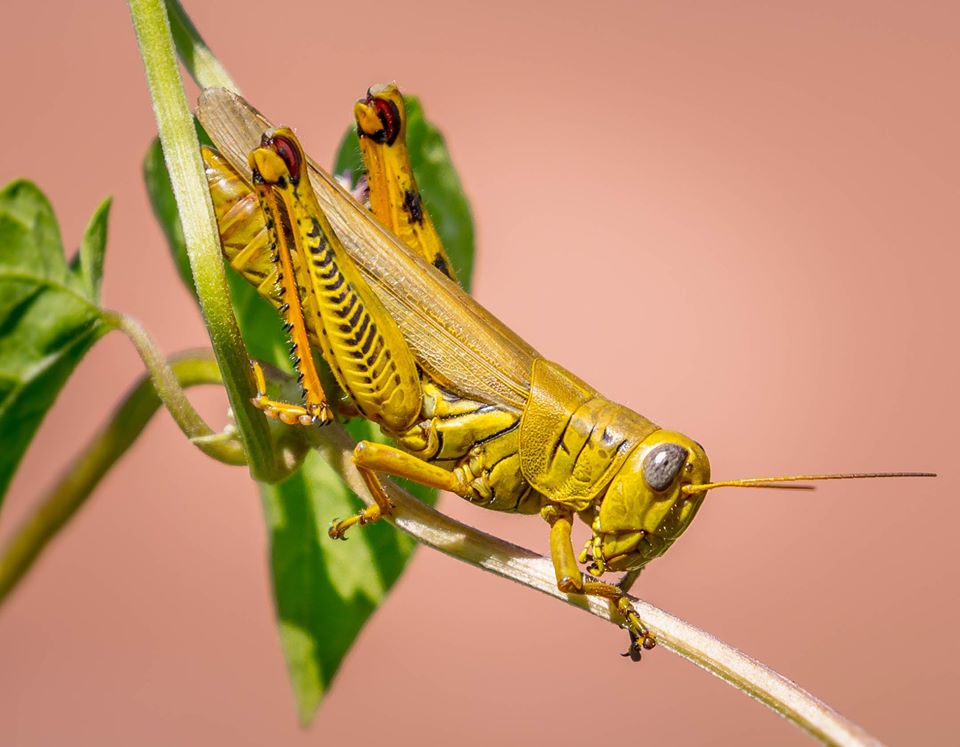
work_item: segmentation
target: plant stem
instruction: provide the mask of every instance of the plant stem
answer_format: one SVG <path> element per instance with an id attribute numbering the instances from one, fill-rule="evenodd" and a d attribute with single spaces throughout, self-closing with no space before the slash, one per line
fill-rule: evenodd
<path id="1" fill-rule="evenodd" d="M 243 465 L 247 463 L 242 446 L 235 440 L 212 439 L 217 434 L 206 424 L 185 395 L 181 385 L 168 362 L 157 348 L 153 340 L 139 322 L 130 317 L 114 311 L 103 311 L 102 316 L 105 323 L 124 333 L 134 345 L 149 373 L 158 396 L 184 434 L 207 455 L 224 463 L 235 465 Z"/>
<path id="2" fill-rule="evenodd" d="M 196 134 L 183 89 L 163 0 L 128 0 L 150 90 L 166 164 L 178 206 L 191 267 L 203 315 L 253 476 L 257 479 L 269 482 L 275 481 L 281 474 L 273 448 L 266 420 L 250 403 L 254 388 L 249 368 L 249 358 L 242 341 L 232 307 L 220 254 L 219 239 L 212 205 L 207 190 Z"/>
<path id="3" fill-rule="evenodd" d="M 630 597 L 639 616 L 655 636 L 660 646 L 676 653 L 762 703 L 826 744 L 857 746 L 880 745 L 876 739 L 795 683 L 704 631 L 644 601 Z M 558 599 L 618 625 L 624 622 L 612 604 L 598 598 L 560 592 L 557 588 L 555 573 L 550 559 L 460 523 L 425 505 L 391 481 L 383 482 L 396 508 L 389 521 L 422 543 L 460 560 Z M 351 457 L 355 442 L 341 426 L 332 425 L 322 429 L 312 429 L 311 437 L 315 447 L 346 481 L 349 487 L 370 506 L 374 502 Z"/>
<path id="4" fill-rule="evenodd" d="M 5 600 L 50 541 L 82 506 L 103 477 L 131 446 L 162 402 L 150 376 L 144 376 L 132 389 L 117 409 L 109 422 L 65 471 L 57 484 L 47 493 L 0 550 L 0 605 Z M 191 355 L 172 360 L 169 369 L 177 388 L 221 383 L 220 372 L 212 356 Z"/>

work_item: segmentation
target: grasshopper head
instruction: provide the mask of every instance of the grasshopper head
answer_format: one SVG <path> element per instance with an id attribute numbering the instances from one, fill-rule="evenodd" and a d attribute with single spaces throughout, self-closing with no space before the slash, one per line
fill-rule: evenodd
<path id="1" fill-rule="evenodd" d="M 708 490 L 721 487 L 777 488 L 811 490 L 812 486 L 794 484 L 799 482 L 867 478 L 916 477 L 936 477 L 935 473 L 919 472 L 850 473 L 757 477 L 711 482 L 709 461 L 700 445 L 679 433 L 657 429 L 639 444 L 613 478 L 594 516 L 583 515 L 588 522 L 592 519 L 593 538 L 581 555 L 581 563 L 590 560 L 587 571 L 598 576 L 605 572 L 638 570 L 666 551 L 692 521 Z"/>
<path id="2" fill-rule="evenodd" d="M 588 567 L 589 572 L 599 575 L 607 570 L 619 571 L 636 570 L 663 553 L 691 522 L 704 498 L 705 492 L 686 492 L 683 487 L 709 483 L 710 465 L 702 447 L 684 435 L 672 431 L 657 430 L 648 436 L 633 452 L 611 482 L 593 522 L 592 562 Z"/>
<path id="3" fill-rule="evenodd" d="M 355 104 L 354 113 L 357 124 L 357 133 L 360 138 L 368 138 L 377 143 L 384 143 L 389 146 L 402 136 L 405 125 L 405 111 L 403 97 L 394 83 L 370 88 L 366 97 Z"/>

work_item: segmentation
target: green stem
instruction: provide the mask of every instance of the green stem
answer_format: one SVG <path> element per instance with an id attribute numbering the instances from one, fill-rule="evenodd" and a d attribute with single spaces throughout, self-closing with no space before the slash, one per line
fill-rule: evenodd
<path id="1" fill-rule="evenodd" d="M 211 437 L 219 435 L 209 427 L 186 397 L 181 386 L 170 365 L 147 332 L 135 319 L 113 311 L 103 311 L 102 316 L 105 323 L 124 333 L 133 344 L 149 373 L 158 396 L 184 434 L 207 455 L 224 463 L 235 465 L 243 465 L 247 463 L 242 446 L 234 439 L 225 440 Z"/>
<path id="2" fill-rule="evenodd" d="M 158 126 L 158 131 L 180 215 L 192 272 L 202 312 L 249 463 L 251 472 L 256 479 L 271 482 L 279 478 L 280 472 L 266 420 L 250 403 L 255 391 L 249 368 L 249 357 L 244 347 L 232 306 L 220 253 L 219 239 L 212 204 L 208 193 L 196 134 L 181 80 L 163 0 L 128 0 L 143 60 Z"/>
<path id="3" fill-rule="evenodd" d="M 179 55 L 188 72 L 201 88 L 220 87 L 239 93 L 239 89 L 227 71 L 211 51 L 178 0 L 166 0 L 166 8 L 170 23 L 173 38 Z"/>
<path id="4" fill-rule="evenodd" d="M 59 482 L 53 487 L 0 550 L 0 605 L 4 601 L 50 541 L 80 508 L 109 469 L 118 461 L 134 442 L 161 403 L 150 376 L 144 376 L 121 403 L 108 423 L 64 473 Z M 203 384 L 217 384 L 221 382 L 220 372 L 213 358 L 193 355 L 173 360 L 169 369 L 178 389 Z"/>

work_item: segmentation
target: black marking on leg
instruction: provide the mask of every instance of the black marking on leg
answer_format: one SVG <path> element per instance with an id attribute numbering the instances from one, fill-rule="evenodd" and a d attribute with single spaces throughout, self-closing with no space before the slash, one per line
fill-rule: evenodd
<path id="1" fill-rule="evenodd" d="M 374 335 L 372 334 L 367 337 L 367 339 L 359 350 L 360 356 L 366 355 L 369 351 L 374 339 Z"/>
<path id="2" fill-rule="evenodd" d="M 341 319 L 344 319 L 353 310 L 355 305 L 357 305 L 357 295 L 352 294 L 344 307 L 336 310 L 336 312 Z M 342 326 L 341 326 L 341 331 L 349 331 Z M 358 308 L 362 309 L 363 308 L 362 304 L 359 304 Z"/>
<path id="3" fill-rule="evenodd" d="M 364 315 L 361 323 L 355 335 L 348 343 L 350 346 L 355 347 L 361 344 L 370 322 L 368 315 Z M 354 324 L 353 318 L 350 324 Z M 362 311 L 362 307 L 361 309 L 358 311 Z"/>
<path id="4" fill-rule="evenodd" d="M 413 189 L 407 189 L 404 195 L 403 209 L 407 212 L 410 222 L 422 226 L 424 219 L 423 209 L 421 199 L 417 191 Z"/>
<path id="5" fill-rule="evenodd" d="M 317 273 L 317 279 L 323 282 L 329 281 L 339 273 L 339 268 L 334 264 L 327 270 Z M 321 269 L 321 265 L 318 261 L 314 261 L 314 266 Z"/>
<path id="6" fill-rule="evenodd" d="M 383 351 L 383 342 L 382 338 L 378 338 L 376 346 L 372 354 L 367 358 L 366 363 L 368 367 L 372 367 L 382 351 Z"/>
<path id="7" fill-rule="evenodd" d="M 364 310 L 363 306 L 355 304 L 355 296 L 352 300 L 351 306 L 356 305 L 357 307 L 348 321 L 349 328 L 355 328 L 359 321 L 362 314 L 363 314 Z"/>
<path id="8" fill-rule="evenodd" d="M 341 273 L 337 272 L 335 278 L 333 282 L 324 284 L 324 289 L 329 292 L 332 292 L 337 290 L 344 284 L 345 280 L 344 276 Z"/>
<path id="9" fill-rule="evenodd" d="M 450 270 L 446 262 L 443 257 L 438 253 L 434 258 L 432 263 L 434 267 L 435 267 L 445 275 L 448 277 L 452 278 Z"/>

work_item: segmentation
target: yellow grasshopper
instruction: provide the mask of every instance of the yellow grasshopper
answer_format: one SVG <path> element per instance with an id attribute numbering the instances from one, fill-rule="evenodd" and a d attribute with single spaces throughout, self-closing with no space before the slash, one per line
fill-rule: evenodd
<path id="1" fill-rule="evenodd" d="M 336 417 L 312 355 L 318 350 L 350 402 L 352 411 L 378 424 L 396 446 L 361 441 L 353 457 L 376 503 L 356 516 L 332 524 L 330 536 L 341 539 L 348 527 L 377 520 L 392 510 L 378 475 L 393 475 L 451 492 L 487 509 L 541 515 L 550 526 L 550 550 L 560 591 L 602 597 L 616 605 L 632 638 L 628 654 L 635 659 L 655 643 L 620 585 L 599 580 L 606 572 L 625 572 L 629 578 L 668 549 L 692 521 L 709 489 L 722 486 L 776 487 L 775 483 L 844 478 L 921 475 L 913 472 L 777 477 L 710 482 L 710 464 L 700 444 L 609 400 L 564 368 L 542 357 L 460 288 L 418 190 L 406 150 L 404 101 L 394 85 L 372 89 L 354 108 L 374 216 L 305 154 L 292 130 L 274 127 L 240 97 L 220 89 L 206 90 L 200 98 L 199 118 L 219 150 L 204 149 L 204 159 L 226 258 L 283 314 L 304 399 L 296 405 L 269 398 L 261 369 L 253 365 L 259 391 L 255 405 L 290 425 L 324 424 Z M 570 536 L 575 513 L 592 529 L 592 536 L 578 557 Z"/>

